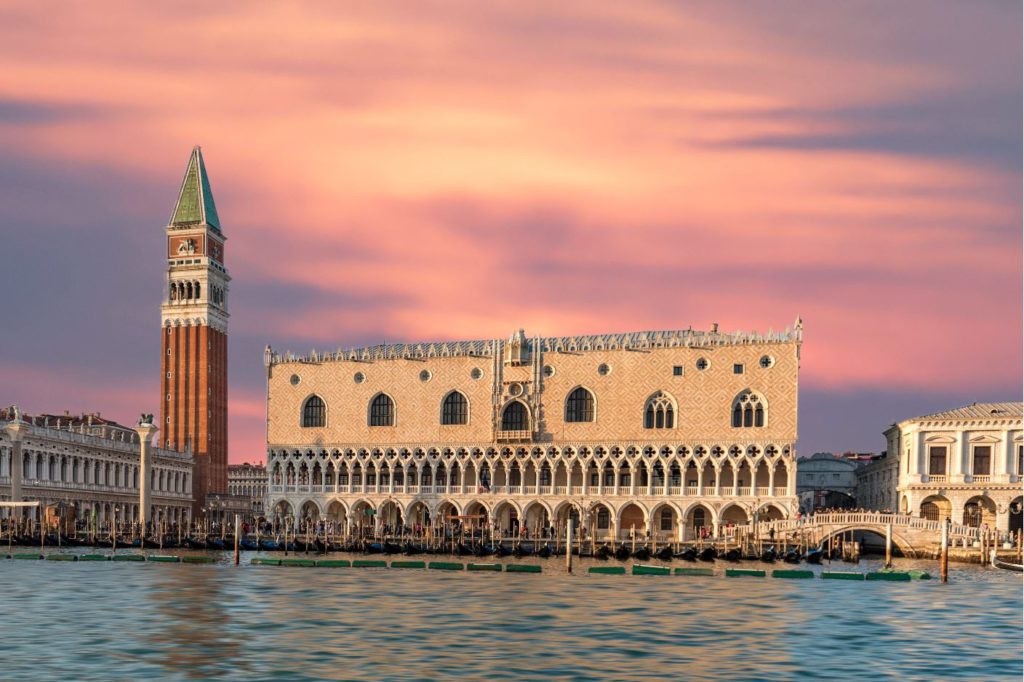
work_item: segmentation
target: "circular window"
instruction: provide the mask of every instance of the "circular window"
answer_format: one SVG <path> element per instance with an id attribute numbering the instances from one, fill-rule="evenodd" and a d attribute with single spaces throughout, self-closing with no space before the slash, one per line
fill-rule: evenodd
<path id="1" fill-rule="evenodd" d="M 353 377 L 355 383 L 362 384 L 365 380 L 365 375 L 361 372 L 356 372 Z"/>
<path id="2" fill-rule="evenodd" d="M 761 367 L 765 369 L 770 368 L 775 364 L 775 360 L 771 355 L 766 355 L 761 357 L 759 362 Z"/>
<path id="3" fill-rule="evenodd" d="M 696 367 L 699 371 L 703 371 L 709 368 L 710 362 L 706 358 L 702 357 L 696 361 Z"/>
<path id="4" fill-rule="evenodd" d="M 606 376 L 611 372 L 609 365 L 603 363 L 598 366 L 597 371 L 600 376 Z"/>
<path id="5" fill-rule="evenodd" d="M 290 383 L 293 385 L 298 385 L 300 382 L 300 378 L 297 374 L 293 374 L 290 378 Z"/>
<path id="6" fill-rule="evenodd" d="M 483 374 L 482 370 L 478 368 L 473 368 L 470 373 L 472 379 L 477 380 L 481 378 Z"/>
<path id="7" fill-rule="evenodd" d="M 430 380 L 432 375 L 429 370 L 422 370 L 419 375 L 419 379 L 423 382 L 426 382 Z"/>
<path id="8" fill-rule="evenodd" d="M 554 368 L 549 365 L 545 365 L 543 369 L 544 376 L 549 377 L 554 376 L 555 372 Z"/>
<path id="9" fill-rule="evenodd" d="M 509 385 L 508 390 L 509 394 L 513 396 L 517 396 L 521 394 L 523 390 L 522 384 L 517 383 L 513 383 Z"/>

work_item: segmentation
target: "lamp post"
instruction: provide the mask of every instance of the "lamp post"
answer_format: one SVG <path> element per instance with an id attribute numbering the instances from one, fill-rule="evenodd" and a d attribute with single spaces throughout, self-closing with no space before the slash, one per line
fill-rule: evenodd
<path id="1" fill-rule="evenodd" d="M 113 510 L 114 514 L 111 525 L 112 527 L 112 553 L 116 553 L 117 529 L 117 518 L 120 511 L 120 507 L 116 505 Z"/>

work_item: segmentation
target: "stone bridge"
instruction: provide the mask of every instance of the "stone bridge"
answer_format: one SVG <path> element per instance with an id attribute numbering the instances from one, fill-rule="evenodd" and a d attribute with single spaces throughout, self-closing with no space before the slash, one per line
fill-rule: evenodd
<path id="1" fill-rule="evenodd" d="M 787 519 L 757 523 L 757 535 L 764 540 L 774 528 L 776 538 L 788 540 L 802 539 L 820 547 L 832 537 L 853 531 L 871 532 L 885 538 L 888 524 L 892 524 L 893 543 L 905 556 L 914 557 L 938 547 L 941 541 L 941 521 L 930 520 L 905 514 L 874 512 L 839 512 L 835 513 L 821 513 L 799 519 Z M 951 523 L 949 536 L 951 546 L 961 545 L 968 546 L 980 539 L 980 529 Z"/>

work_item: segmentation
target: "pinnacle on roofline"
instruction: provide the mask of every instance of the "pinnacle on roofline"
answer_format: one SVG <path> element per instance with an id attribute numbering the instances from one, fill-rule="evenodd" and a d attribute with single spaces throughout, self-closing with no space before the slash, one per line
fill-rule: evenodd
<path id="1" fill-rule="evenodd" d="M 168 225 L 175 226 L 207 225 L 220 232 L 220 222 L 200 146 L 197 145 L 192 149 L 176 204 Z"/>

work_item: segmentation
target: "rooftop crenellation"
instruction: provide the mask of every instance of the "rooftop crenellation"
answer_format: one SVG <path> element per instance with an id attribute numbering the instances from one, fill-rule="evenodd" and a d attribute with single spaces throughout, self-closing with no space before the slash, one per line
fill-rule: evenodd
<path id="1" fill-rule="evenodd" d="M 590 351 L 627 350 L 631 351 L 681 347 L 704 348 L 740 345 L 798 343 L 802 342 L 803 322 L 798 316 L 794 326 L 778 333 L 770 329 L 766 332 L 750 331 L 718 332 L 716 323 L 713 331 L 700 331 L 690 328 L 683 330 L 651 331 L 555 337 L 527 337 L 525 342 L 530 352 L 537 348 L 546 353 L 555 352 L 581 353 Z M 319 352 L 314 349 L 307 355 L 273 351 L 269 345 L 264 352 L 266 366 L 288 363 L 358 362 L 464 356 L 487 357 L 502 353 L 508 341 L 500 339 L 484 340 L 383 344 L 330 352 Z"/>

